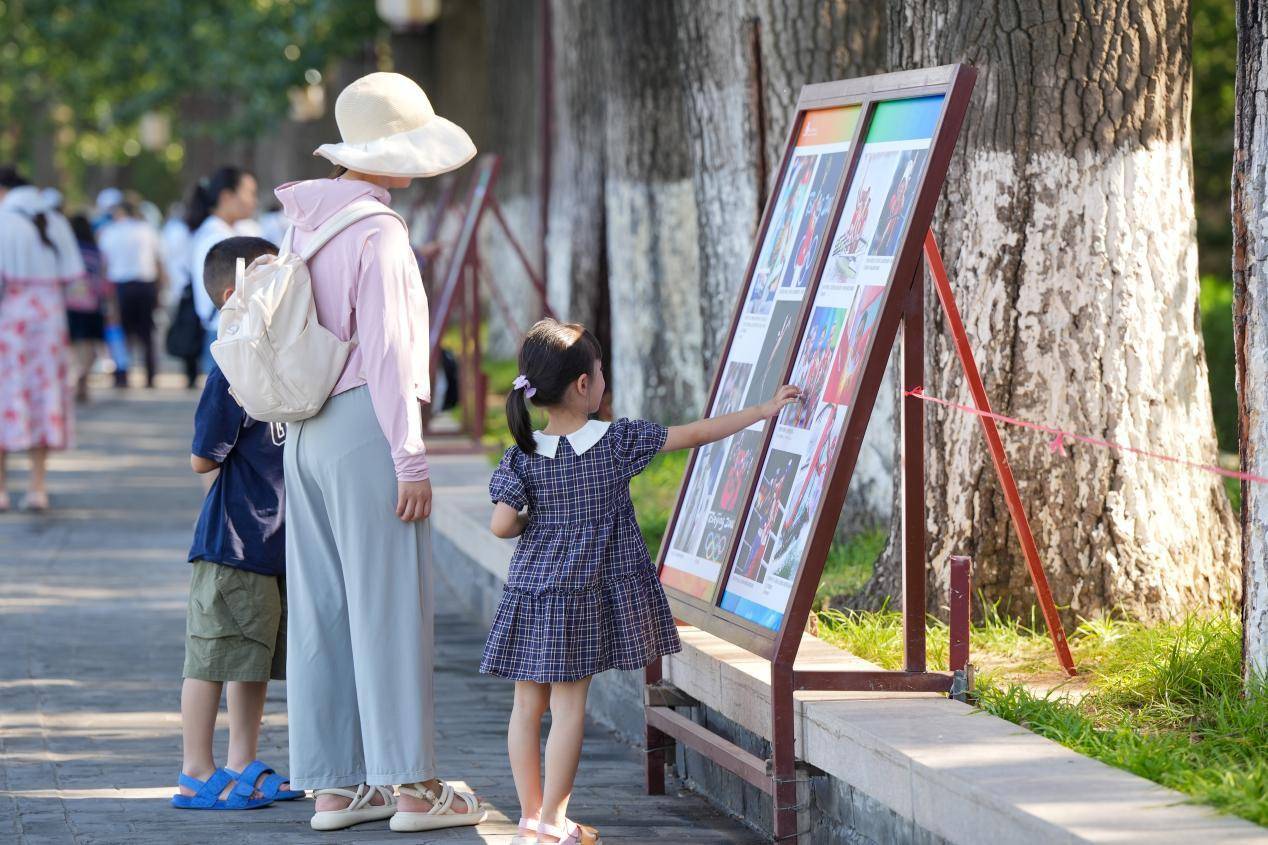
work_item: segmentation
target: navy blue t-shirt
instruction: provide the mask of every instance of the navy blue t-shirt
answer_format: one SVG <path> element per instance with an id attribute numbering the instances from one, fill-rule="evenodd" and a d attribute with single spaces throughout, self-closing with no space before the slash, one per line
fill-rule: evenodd
<path id="1" fill-rule="evenodd" d="M 286 432 L 285 424 L 261 422 L 250 418 L 229 393 L 229 384 L 217 366 L 211 368 L 196 412 L 192 454 L 220 463 L 221 469 L 207 496 L 196 527 L 189 560 L 207 560 L 267 575 L 285 575 L 283 448 Z"/>

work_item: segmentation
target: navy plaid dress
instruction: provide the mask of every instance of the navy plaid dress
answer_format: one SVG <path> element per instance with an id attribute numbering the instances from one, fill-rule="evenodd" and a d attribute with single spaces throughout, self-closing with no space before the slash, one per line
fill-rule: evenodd
<path id="1" fill-rule="evenodd" d="M 663 426 L 640 420 L 621 419 L 610 424 L 597 441 L 594 421 L 573 436 L 584 447 L 578 455 L 565 435 L 556 441 L 554 458 L 542 453 L 526 454 L 513 445 L 505 454 L 490 482 L 491 499 L 517 509 L 528 508 L 529 518 L 511 562 L 509 577 L 486 644 L 479 671 L 507 678 L 544 683 L 578 680 L 608 669 L 638 670 L 663 655 L 682 650 L 679 637 L 664 593 L 638 526 L 629 493 L 629 483 L 664 445 L 668 432 Z"/>

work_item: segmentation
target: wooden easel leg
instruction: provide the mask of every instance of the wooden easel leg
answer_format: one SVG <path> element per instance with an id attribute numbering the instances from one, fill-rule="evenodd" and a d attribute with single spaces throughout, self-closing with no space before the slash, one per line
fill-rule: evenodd
<path id="1" fill-rule="evenodd" d="M 924 375 L 923 310 L 924 266 L 919 264 L 912 281 L 903 316 L 902 343 L 902 371 L 903 399 L 901 408 L 903 537 L 902 552 L 902 606 L 904 621 L 904 667 L 907 672 L 923 672 L 926 668 L 926 524 L 924 456 L 924 403 L 906 393 L 923 385 Z"/>
<path id="2" fill-rule="evenodd" d="M 798 776 L 796 758 L 792 666 L 775 663 L 772 667 L 772 725 L 771 740 L 772 758 L 771 773 L 773 780 L 773 834 L 776 842 L 794 842 L 798 832 Z"/>
<path id="3" fill-rule="evenodd" d="M 673 741 L 671 737 L 650 725 L 645 724 L 645 788 L 648 795 L 665 795 L 665 768 L 667 760 L 666 749 Z M 662 680 L 662 659 L 659 658 L 645 668 L 645 684 L 649 686 Z"/>
<path id="4" fill-rule="evenodd" d="M 980 420 L 1015 529 L 1019 539 L 1042 612 L 1060 662 L 1070 677 L 1076 673 L 1063 626 L 1055 608 L 1050 589 L 1016 485 L 993 418 L 979 415 Z M 924 256 L 935 283 L 937 293 L 976 407 L 984 413 L 991 413 L 989 401 L 969 345 L 967 335 L 954 298 L 936 240 L 930 230 L 924 242 Z"/>

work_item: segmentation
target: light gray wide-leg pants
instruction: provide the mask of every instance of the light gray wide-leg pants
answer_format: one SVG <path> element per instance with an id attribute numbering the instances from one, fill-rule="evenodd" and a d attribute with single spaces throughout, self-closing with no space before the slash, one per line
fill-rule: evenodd
<path id="1" fill-rule="evenodd" d="M 367 388 L 362 386 L 333 397 L 316 417 L 289 426 L 285 449 L 288 640 L 287 681 L 291 787 L 313 789 L 355 784 L 390 785 L 426 780 L 435 776 L 433 701 L 433 610 L 430 523 L 403 523 L 395 514 L 397 486 L 390 450 L 374 413 Z"/>

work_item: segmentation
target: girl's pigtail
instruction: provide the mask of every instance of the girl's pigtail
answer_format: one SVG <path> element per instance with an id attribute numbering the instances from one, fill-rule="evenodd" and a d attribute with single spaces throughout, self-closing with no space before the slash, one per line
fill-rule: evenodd
<path id="1" fill-rule="evenodd" d="M 524 390 L 516 388 L 511 390 L 507 397 L 506 404 L 506 412 L 509 428 L 519 449 L 526 454 L 533 454 L 536 450 L 536 444 L 533 436 L 531 419 Z"/>
<path id="2" fill-rule="evenodd" d="M 46 215 L 42 212 L 38 212 L 32 215 L 31 219 L 38 233 L 40 239 L 44 245 L 56 252 L 57 248 L 49 236 L 48 231 L 48 221 Z"/>

